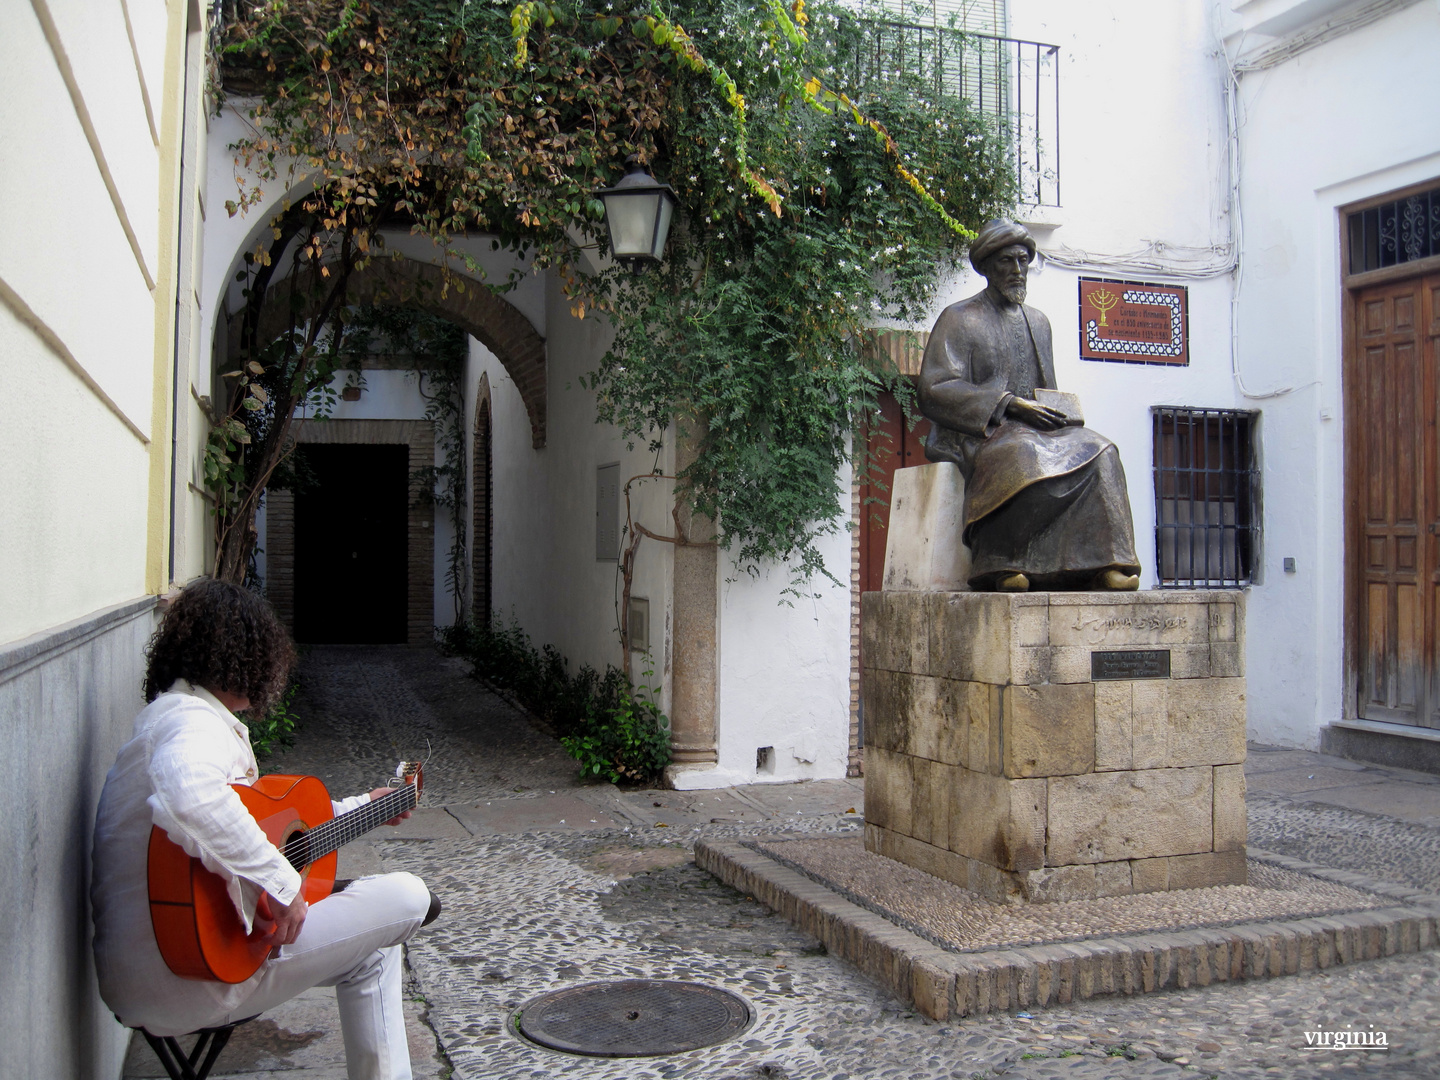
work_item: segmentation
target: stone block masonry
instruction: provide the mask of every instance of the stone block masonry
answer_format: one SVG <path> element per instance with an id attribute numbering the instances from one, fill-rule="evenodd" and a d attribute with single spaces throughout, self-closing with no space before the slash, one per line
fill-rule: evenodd
<path id="1" fill-rule="evenodd" d="M 1245 882 L 1245 756 L 1244 593 L 1233 591 L 1106 593 L 895 592 L 867 593 L 862 599 L 862 697 L 866 736 L 866 847 L 1000 902 L 1073 900 Z"/>

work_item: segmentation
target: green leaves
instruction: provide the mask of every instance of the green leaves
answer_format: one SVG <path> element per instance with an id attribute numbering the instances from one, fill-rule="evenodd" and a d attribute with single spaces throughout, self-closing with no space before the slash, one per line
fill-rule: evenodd
<path id="1" fill-rule="evenodd" d="M 270 422 L 311 393 L 323 410 L 333 367 L 310 302 L 336 283 L 330 275 L 365 260 L 383 209 L 443 246 L 459 234 L 482 234 L 559 276 L 576 312 L 607 314 L 616 325 L 612 347 L 585 382 L 597 394 L 599 418 L 619 425 L 630 439 L 658 442 L 671 424 L 683 425 L 698 442 L 698 458 L 685 474 L 682 496 L 713 517 L 743 569 L 788 562 L 797 595 L 823 567 L 818 541 L 840 529 L 848 499 L 838 480 L 881 388 L 900 385 L 894 372 L 877 372 L 860 344 L 870 326 L 925 319 L 939 277 L 957 267 L 968 230 L 1008 208 L 1014 191 L 1001 132 L 967 103 L 901 77 L 881 89 L 855 84 L 869 42 L 865 25 L 841 6 L 778 0 L 651 0 L 621 9 L 591 0 L 456 5 L 432 0 L 291 0 L 244 9 L 225 30 L 224 83 L 253 96 L 256 135 L 236 145 L 241 161 L 271 180 L 293 159 L 315 169 L 316 190 L 297 202 L 293 244 L 258 245 L 247 261 L 247 312 L 258 311 L 276 262 L 294 251 L 308 282 L 287 334 L 251 345 L 235 372 L 231 406 L 258 443 Z M 617 181 L 629 153 L 637 153 L 676 190 L 681 202 L 665 265 L 641 277 L 613 268 L 592 279 L 580 271 L 583 251 L 603 246 L 603 209 L 592 192 Z M 268 478 L 276 447 L 214 456 L 215 485 L 241 494 Z M 257 185 L 238 192 L 237 213 L 260 198 Z M 486 284 L 502 292 L 519 278 Z"/>

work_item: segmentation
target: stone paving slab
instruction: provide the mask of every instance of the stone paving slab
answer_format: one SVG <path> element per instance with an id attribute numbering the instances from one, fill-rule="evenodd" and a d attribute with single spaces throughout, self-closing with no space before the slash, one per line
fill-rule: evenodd
<path id="1" fill-rule="evenodd" d="M 1350 770 L 1326 766 L 1312 765 L 1264 772 L 1248 780 L 1247 788 L 1256 792 L 1279 794 L 1291 794 L 1299 792 L 1318 792 L 1330 788 L 1364 786 L 1384 783 L 1384 777 L 1370 774 L 1362 770 Z"/>
<path id="2" fill-rule="evenodd" d="M 445 807 L 418 807 L 411 812 L 411 817 L 394 826 L 381 826 L 370 834 L 378 839 L 389 840 L 427 840 L 468 836 L 467 828 Z"/>
<path id="3" fill-rule="evenodd" d="M 1440 787 L 1398 786 L 1387 784 L 1366 784 L 1315 790 L 1304 793 L 1305 801 L 1330 804 L 1430 826 L 1440 825 Z"/>
<path id="4" fill-rule="evenodd" d="M 1285 749 L 1250 743 L 1247 747 L 1245 766 L 1247 777 L 1259 781 L 1258 775 L 1271 771 L 1319 767 L 1364 772 L 1369 766 L 1310 751 Z"/>
<path id="5" fill-rule="evenodd" d="M 1248 883 L 1068 901 L 1020 904 L 996 903 L 916 868 L 866 850 L 860 837 L 811 836 L 802 838 L 746 840 L 746 846 L 806 876 L 834 892 L 945 949 L 960 952 L 1026 945 L 1051 944 L 1094 937 L 1157 931 L 1173 931 L 1281 918 L 1294 919 L 1393 905 L 1395 899 L 1253 859 L 1248 862 Z"/>
<path id="6" fill-rule="evenodd" d="M 505 799 L 485 800 L 472 805 L 452 805 L 446 809 L 472 835 L 526 832 L 540 828 L 570 830 L 614 828 L 618 823 L 591 803 L 569 795 L 549 795 L 528 799 Z"/>

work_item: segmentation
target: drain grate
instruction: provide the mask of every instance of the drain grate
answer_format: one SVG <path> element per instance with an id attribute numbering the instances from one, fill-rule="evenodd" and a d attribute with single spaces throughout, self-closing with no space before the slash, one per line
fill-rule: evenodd
<path id="1" fill-rule="evenodd" d="M 552 1049 L 580 1055 L 608 1057 L 631 1057 L 674 1054 L 719 1043 L 742 1032 L 751 1023 L 752 1014 L 746 1001 L 722 989 L 697 983 L 644 979 L 635 979 L 585 984 L 550 992 L 527 1004 L 519 1014 L 518 1029 L 526 1038 Z"/>

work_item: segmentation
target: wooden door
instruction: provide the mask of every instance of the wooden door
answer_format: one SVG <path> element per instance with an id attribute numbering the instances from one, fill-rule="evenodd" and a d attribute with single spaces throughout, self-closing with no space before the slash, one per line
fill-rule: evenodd
<path id="1" fill-rule="evenodd" d="M 1356 608 L 1358 715 L 1364 719 L 1440 728 L 1436 622 L 1440 612 L 1440 463 L 1437 459 L 1437 341 L 1440 337 L 1440 274 L 1371 286 L 1353 294 L 1350 387 L 1351 473 L 1353 522 L 1351 560 Z"/>
<path id="2" fill-rule="evenodd" d="M 922 443 L 932 427 L 928 419 L 920 418 L 913 428 L 906 427 L 902 408 L 893 394 L 885 393 L 880 396 L 881 415 L 878 422 L 871 425 L 867 435 L 873 466 L 861 486 L 860 559 L 860 592 L 880 590 L 883 582 L 885 551 L 894 474 L 897 469 L 927 464 Z"/>

